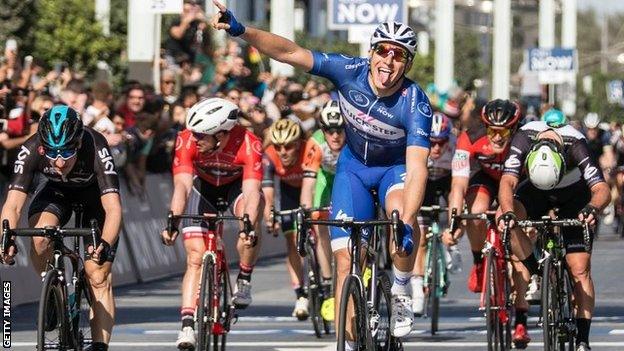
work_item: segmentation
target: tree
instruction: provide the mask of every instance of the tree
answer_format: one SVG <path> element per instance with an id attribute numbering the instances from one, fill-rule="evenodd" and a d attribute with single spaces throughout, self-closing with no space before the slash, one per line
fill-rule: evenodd
<path id="1" fill-rule="evenodd" d="M 96 69 L 98 61 L 102 60 L 109 63 L 114 62 L 118 63 L 119 57 L 126 39 L 118 33 L 111 32 L 111 36 L 107 37 L 102 34 L 101 26 L 95 19 L 94 2 L 77 0 L 38 0 L 37 7 L 39 15 L 34 26 L 34 55 L 48 62 L 66 62 L 71 66 L 88 74 L 93 73 Z M 117 21 L 113 21 L 113 30 L 124 26 Z"/>
<path id="2" fill-rule="evenodd" d="M 473 83 L 475 79 L 484 77 L 484 67 L 481 61 L 482 53 L 478 35 L 471 31 L 456 29 L 454 35 L 454 64 L 455 78 L 459 87 L 466 89 L 474 89 Z"/>
<path id="3" fill-rule="evenodd" d="M 36 9 L 34 0 L 4 0 L 0 2 L 0 43 L 3 47 L 8 38 L 13 38 L 17 40 L 21 52 L 30 53 L 32 45 L 32 32 L 30 29 L 36 21 Z"/>

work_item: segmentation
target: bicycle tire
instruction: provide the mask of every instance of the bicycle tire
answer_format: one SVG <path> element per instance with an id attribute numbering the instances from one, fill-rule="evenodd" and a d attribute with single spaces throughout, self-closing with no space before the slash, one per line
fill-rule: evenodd
<path id="1" fill-rule="evenodd" d="M 69 330 L 66 309 L 64 284 L 58 278 L 58 272 L 52 269 L 47 271 L 42 286 L 38 311 L 37 334 L 37 351 L 42 351 L 52 349 L 59 349 L 63 350 L 69 348 L 69 341 L 71 336 Z M 49 330 L 47 318 L 50 312 L 50 309 L 55 309 L 56 317 L 56 322 L 53 329 Z M 52 304 L 47 303 L 51 298 Z"/>
<path id="2" fill-rule="evenodd" d="M 221 283 L 220 291 L 219 292 L 221 297 L 220 302 L 220 307 L 218 310 L 219 316 L 223 316 L 219 321 L 221 324 L 226 323 L 225 328 L 223 333 L 219 335 L 215 333 L 213 336 L 213 351 L 225 351 L 227 338 L 227 334 L 229 331 L 230 326 L 229 325 L 230 321 L 225 318 L 230 318 L 229 314 L 231 306 L 230 304 L 231 298 L 230 293 L 231 289 L 230 288 L 229 277 L 226 269 L 223 271 L 219 272 Z"/>
<path id="3" fill-rule="evenodd" d="M 485 308 L 487 332 L 488 351 L 493 351 L 504 350 L 504 342 L 502 336 L 502 325 L 500 319 L 496 294 L 499 288 L 498 275 L 495 266 L 496 264 L 494 250 L 490 250 L 486 255 L 485 264 Z"/>
<path id="4" fill-rule="evenodd" d="M 391 334 L 390 328 L 391 308 L 392 304 L 391 285 L 388 275 L 384 271 L 377 274 L 376 287 L 377 294 L 373 306 L 374 310 L 379 316 L 379 321 L 372 335 L 376 351 L 392 351 L 397 349 L 393 347 L 395 344 L 395 339 Z M 367 289 L 367 294 L 370 294 L 370 289 Z"/>
<path id="5" fill-rule="evenodd" d="M 367 321 L 367 312 L 366 303 L 363 297 L 361 280 L 356 276 L 352 275 L 348 275 L 344 281 L 341 295 L 339 321 L 337 331 L 337 351 L 345 351 L 346 331 L 346 316 L 349 305 L 349 301 L 352 301 L 353 319 L 352 324 L 355 323 L 352 328 L 355 332 L 355 350 L 373 350 L 369 327 Z"/>
<path id="6" fill-rule="evenodd" d="M 439 307 L 440 299 L 438 291 L 441 290 L 440 275 L 438 258 L 439 260 L 439 249 L 438 245 L 441 245 L 434 236 L 431 243 L 432 247 L 429 264 L 431 264 L 431 272 L 430 287 L 428 291 L 430 302 L 429 304 L 430 308 L 431 328 L 430 332 L 434 336 L 438 329 L 439 311 Z"/>
<path id="7" fill-rule="evenodd" d="M 199 297 L 197 308 L 197 342 L 196 351 L 209 351 L 210 347 L 212 330 L 214 322 L 212 313 L 214 309 L 214 285 L 215 281 L 214 276 L 215 268 L 215 264 L 211 255 L 205 255 L 201 275 Z"/>
<path id="8" fill-rule="evenodd" d="M 553 269 L 554 267 L 551 256 L 547 256 L 543 261 L 542 284 L 542 305 L 541 309 L 542 319 L 543 341 L 545 351 L 555 351 L 558 347 L 556 317 L 559 308 L 556 301 L 557 292 L 556 291 L 556 278 Z"/>
<path id="9" fill-rule="evenodd" d="M 563 294 L 561 301 L 563 305 L 561 309 L 561 319 L 568 322 L 564 324 L 565 328 L 565 334 L 562 339 L 560 338 L 559 350 L 563 351 L 574 351 L 576 344 L 575 340 L 576 336 L 576 326 L 572 327 L 572 323 L 574 323 L 574 307 L 572 301 L 572 297 L 573 287 L 571 278 L 567 268 L 564 267 L 561 274 L 564 287 L 568 290 L 563 292 Z"/>
<path id="10" fill-rule="evenodd" d="M 313 326 L 314 332 L 317 338 L 321 338 L 324 331 L 323 320 L 320 311 L 323 297 L 321 291 L 321 279 L 320 277 L 317 256 L 314 248 L 309 241 L 306 241 L 305 248 L 308 273 L 306 282 L 309 299 L 309 308 L 310 316 Z"/>
<path id="11" fill-rule="evenodd" d="M 71 321 L 73 342 L 76 347 L 76 350 L 82 350 L 91 340 L 91 332 L 89 319 L 92 302 L 92 298 L 90 290 L 90 284 L 85 274 L 84 267 L 78 275 L 78 280 L 75 289 L 75 306 L 79 309 Z"/>

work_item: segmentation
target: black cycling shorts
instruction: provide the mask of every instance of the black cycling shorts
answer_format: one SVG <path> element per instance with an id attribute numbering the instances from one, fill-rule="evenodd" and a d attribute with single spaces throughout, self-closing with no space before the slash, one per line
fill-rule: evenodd
<path id="1" fill-rule="evenodd" d="M 220 199 L 226 202 L 231 213 L 234 213 L 236 202 L 242 193 L 242 178 L 227 184 L 219 186 L 215 186 L 205 181 L 198 177 L 195 177 L 192 189 L 188 199 L 185 212 L 188 214 L 194 214 L 201 215 L 205 213 L 217 213 L 217 204 Z M 185 219 L 180 222 L 183 229 L 183 233 L 195 233 L 206 232 L 208 228 L 207 223 L 202 222 L 200 223 Z"/>
<path id="2" fill-rule="evenodd" d="M 301 187 L 294 187 L 280 182 L 280 210 L 289 210 L 298 208 L 300 204 Z M 280 220 L 282 233 L 283 232 L 295 231 L 295 223 L 296 215 L 292 214 L 287 216 L 282 216 Z"/>
<path id="3" fill-rule="evenodd" d="M 476 173 L 470 178 L 469 183 L 468 193 L 478 192 L 483 192 L 488 194 L 490 198 L 490 202 L 493 202 L 496 198 L 498 194 L 499 180 L 496 180 L 481 170 Z"/>
<path id="4" fill-rule="evenodd" d="M 515 194 L 515 198 L 521 202 L 526 209 L 528 218 L 532 220 L 539 220 L 543 216 L 548 215 L 548 212 L 554 208 L 559 208 L 558 217 L 564 219 L 577 219 L 579 213 L 587 204 L 590 201 L 591 193 L 585 182 L 581 180 L 567 187 L 548 190 L 542 190 L 538 189 L 527 179 L 520 183 Z M 562 228 L 563 240 L 567 253 L 578 252 L 585 252 L 585 250 L 582 227 L 567 227 Z M 593 242 L 593 232 L 590 232 L 590 241 Z"/>
<path id="5" fill-rule="evenodd" d="M 35 196 L 29 208 L 28 215 L 29 218 L 42 212 L 48 212 L 53 214 L 58 217 L 61 226 L 65 226 L 69 221 L 73 212 L 73 204 L 81 204 L 83 208 L 83 220 L 80 226 L 86 228 L 90 227 L 90 222 L 92 218 L 97 220 L 100 231 L 104 228 L 105 212 L 101 202 L 100 188 L 95 184 L 89 186 L 84 188 L 68 188 L 59 186 L 49 181 Z M 111 244 L 111 249 L 108 256 L 107 261 L 114 262 L 119 239 L 115 243 Z M 91 237 L 84 237 L 85 250 L 89 246 L 93 245 Z M 85 259 L 89 258 L 86 252 L 85 253 Z"/>

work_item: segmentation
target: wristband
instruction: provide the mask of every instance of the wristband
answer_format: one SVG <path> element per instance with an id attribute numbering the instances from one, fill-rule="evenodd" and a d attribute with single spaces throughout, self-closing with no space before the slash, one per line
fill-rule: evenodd
<path id="1" fill-rule="evenodd" d="M 226 23 L 231 27 L 225 31 L 232 36 L 236 37 L 241 35 L 245 32 L 246 28 L 239 22 L 237 20 L 232 12 L 229 9 L 224 12 L 220 13 L 222 14 L 221 18 L 218 22 Z"/>

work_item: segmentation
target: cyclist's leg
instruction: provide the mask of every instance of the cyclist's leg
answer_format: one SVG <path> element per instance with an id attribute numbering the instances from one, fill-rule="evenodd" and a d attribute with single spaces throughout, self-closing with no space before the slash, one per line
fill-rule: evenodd
<path id="1" fill-rule="evenodd" d="M 65 192 L 55 190 L 51 184 L 48 184 L 36 195 L 31 204 L 28 211 L 29 225 L 33 227 L 56 226 L 67 222 L 71 216 L 71 209 L 70 200 L 65 197 Z M 37 272 L 42 272 L 46 270 L 46 262 L 51 258 L 52 252 L 49 238 L 33 237 L 31 244 L 31 249 L 30 256 L 32 264 Z"/>
<path id="2" fill-rule="evenodd" d="M 255 204 L 258 200 L 260 204 L 255 210 L 255 218 L 258 218 L 254 227 L 254 231 L 256 235 L 257 241 L 255 246 L 246 245 L 244 237 L 239 237 L 237 244 L 237 249 L 240 259 L 239 266 L 240 270 L 237 279 L 243 279 L 250 282 L 253 269 L 257 261 L 259 251 L 261 244 L 261 230 L 260 228 L 262 215 L 265 204 L 264 198 L 261 190 L 258 190 L 257 195 L 260 199 L 251 199 Z M 247 202 L 251 200 L 246 198 L 242 190 L 242 183 L 239 181 L 233 183 L 230 187 L 228 194 L 228 201 L 231 205 L 232 212 L 237 216 L 244 216 Z M 242 230 L 242 223 L 240 228 Z"/>
<path id="3" fill-rule="evenodd" d="M 348 159 L 348 149 L 344 148 L 340 158 L 332 192 L 332 218 L 337 220 L 350 217 L 362 220 L 374 218 L 375 214 L 372 195 L 369 191 L 371 185 L 364 181 L 369 178 L 375 181 L 377 174 L 368 174 L 372 171 L 354 161 Z M 331 245 L 336 265 L 336 269 L 335 320 L 339 321 L 339 308 L 343 283 L 350 270 L 350 231 L 346 229 L 330 227 Z M 353 340 L 353 334 L 351 330 L 351 318 L 346 318 L 347 339 Z"/>
<path id="4" fill-rule="evenodd" d="M 329 229 L 325 226 L 319 226 L 315 226 L 315 231 L 317 235 L 317 244 L 316 251 L 323 281 L 326 283 L 332 278 L 331 258 L 331 246 L 329 236 Z M 321 169 L 317 174 L 316 184 L 314 193 L 313 206 L 316 208 L 329 206 L 331 199 L 331 193 L 333 185 L 334 175 L 327 173 Z M 320 216 L 326 216 L 323 212 Z"/>

